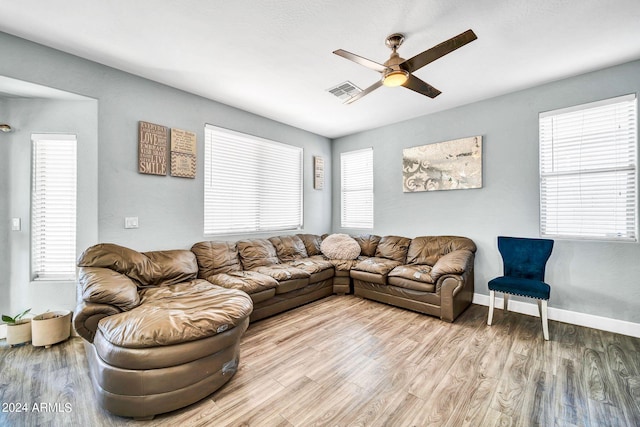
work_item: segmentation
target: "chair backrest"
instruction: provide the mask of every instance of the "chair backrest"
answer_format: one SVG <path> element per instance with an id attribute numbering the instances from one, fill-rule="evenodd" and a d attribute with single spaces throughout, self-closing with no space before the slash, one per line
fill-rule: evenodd
<path id="1" fill-rule="evenodd" d="M 554 241 L 549 239 L 522 238 L 498 236 L 498 248 L 503 260 L 504 268 L 504 276 L 514 277 L 544 281 L 546 263 L 550 256 L 553 248 Z"/>

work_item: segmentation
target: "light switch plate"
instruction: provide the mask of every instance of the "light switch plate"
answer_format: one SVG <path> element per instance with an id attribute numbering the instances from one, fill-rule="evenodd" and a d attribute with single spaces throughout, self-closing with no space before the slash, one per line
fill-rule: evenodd
<path id="1" fill-rule="evenodd" d="M 125 229 L 134 229 L 138 228 L 138 217 L 125 217 Z"/>
<path id="2" fill-rule="evenodd" d="M 11 221 L 11 230 L 14 231 L 20 231 L 21 229 L 21 218 L 12 218 Z"/>

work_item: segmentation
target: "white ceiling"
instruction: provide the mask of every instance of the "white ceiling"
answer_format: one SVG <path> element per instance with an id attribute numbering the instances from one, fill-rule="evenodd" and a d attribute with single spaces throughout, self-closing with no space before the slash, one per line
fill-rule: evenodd
<path id="1" fill-rule="evenodd" d="M 134 0 L 89 1 L 85 0 L 0 0 L 0 30 L 9 33 L 331 138 L 358 132 L 544 83 L 640 58 L 640 0 L 285 0 Z M 468 29 L 473 29 L 478 39 L 414 73 L 443 92 L 433 100 L 403 88 L 381 88 L 348 106 L 325 90 L 347 80 L 364 89 L 378 80 L 379 74 L 331 53 L 340 48 L 382 63 L 391 53 L 384 43 L 385 36 L 398 31 L 407 36 L 398 53 L 406 59 Z"/>

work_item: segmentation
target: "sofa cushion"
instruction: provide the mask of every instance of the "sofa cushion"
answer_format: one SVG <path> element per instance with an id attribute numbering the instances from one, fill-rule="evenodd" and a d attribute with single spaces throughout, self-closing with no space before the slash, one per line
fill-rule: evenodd
<path id="1" fill-rule="evenodd" d="M 371 257 L 375 256 L 376 250 L 381 238 L 382 237 L 375 235 L 367 234 L 365 235 L 353 236 L 354 240 L 360 245 L 361 249 L 361 255 L 364 256 Z"/>
<path id="2" fill-rule="evenodd" d="M 393 287 L 397 287 L 407 289 L 414 291 L 424 292 L 435 293 L 436 287 L 435 283 L 429 283 L 408 279 L 401 277 L 388 277 L 388 284 Z"/>
<path id="3" fill-rule="evenodd" d="M 305 245 L 301 238 L 296 235 L 288 235 L 286 236 L 280 236 L 272 237 L 268 239 L 273 245 L 275 247 L 278 258 L 281 262 L 286 262 L 308 257 Z"/>
<path id="4" fill-rule="evenodd" d="M 206 280 L 216 285 L 229 289 L 237 289 L 245 292 L 251 294 L 263 291 L 269 289 L 275 289 L 278 284 L 277 280 L 270 276 L 253 271 L 233 271 L 228 273 L 222 273 L 213 275 L 206 278 Z"/>
<path id="5" fill-rule="evenodd" d="M 146 348 L 171 345 L 210 337 L 232 328 L 239 324 L 251 313 L 253 305 L 250 298 L 246 293 L 233 289 L 225 289 L 200 279 L 169 286 L 149 288 L 142 291 L 142 303 L 137 307 L 128 311 L 103 318 L 98 322 L 98 328 L 106 340 L 112 344 L 127 348 Z"/>
<path id="6" fill-rule="evenodd" d="M 268 266 L 279 263 L 276 250 L 272 243 L 267 239 L 253 239 L 251 240 L 242 240 L 237 242 L 237 246 L 238 250 L 244 270 L 252 270 L 257 267 Z"/>
<path id="7" fill-rule="evenodd" d="M 411 239 L 405 237 L 395 236 L 385 236 L 380 239 L 376 249 L 375 257 L 385 258 L 403 263 L 406 261 L 408 247 L 411 242 Z"/>
<path id="8" fill-rule="evenodd" d="M 144 252 L 143 254 L 151 260 L 153 268 L 153 273 L 154 281 L 148 286 L 164 286 L 171 285 L 191 280 L 197 278 L 198 268 L 196 257 L 190 250 L 164 250 L 162 251 Z"/>
<path id="9" fill-rule="evenodd" d="M 143 253 L 114 244 L 105 243 L 92 246 L 83 252 L 78 259 L 78 267 L 99 267 L 108 268 L 123 274 L 134 280 L 139 287 L 159 286 L 175 284 L 197 278 L 198 267 L 195 255 L 189 250 L 171 250 L 147 252 Z"/>
<path id="10" fill-rule="evenodd" d="M 430 273 L 432 269 L 431 266 L 425 265 L 402 265 L 396 267 L 389 273 L 388 277 L 398 277 L 425 283 L 435 283 Z"/>
<path id="11" fill-rule="evenodd" d="M 452 236 L 423 236 L 412 239 L 407 255 L 407 264 L 425 264 L 433 266 L 440 257 L 455 250 L 466 249 L 472 252 L 476 252 L 476 247 L 472 240 L 464 237 Z"/>
<path id="12" fill-rule="evenodd" d="M 346 234 L 331 234 L 322 241 L 321 248 L 322 253 L 327 257 L 331 259 L 356 259 L 360 254 L 361 249 L 359 244 L 350 236 Z"/>
<path id="13" fill-rule="evenodd" d="M 293 267 L 301 269 L 311 274 L 317 273 L 321 271 L 333 269 L 333 265 L 330 261 L 326 260 L 310 258 L 304 258 L 306 259 L 301 259 L 287 263 L 289 265 Z"/>
<path id="14" fill-rule="evenodd" d="M 466 271 L 470 262 L 473 262 L 474 254 L 470 251 L 465 249 L 453 251 L 439 258 L 435 265 L 432 267 L 431 275 L 434 281 L 437 281 L 439 277 L 445 274 L 461 274 Z"/>
<path id="15" fill-rule="evenodd" d="M 254 267 L 253 271 L 267 275 L 279 281 L 282 281 L 296 279 L 308 279 L 311 275 L 310 273 L 299 268 L 293 267 L 289 265 L 285 264 L 274 264 L 276 265 Z"/>
<path id="16" fill-rule="evenodd" d="M 396 286 L 408 289 L 425 292 L 435 292 L 435 287 L 434 282 L 430 274 L 431 270 L 431 267 L 427 265 L 402 265 L 394 268 L 388 275 L 388 281 L 390 285 Z"/>
<path id="17" fill-rule="evenodd" d="M 130 278 L 125 275 L 107 268 L 93 267 L 80 267 L 79 272 L 78 281 L 82 298 L 84 301 L 98 304 L 104 304 L 113 305 L 125 311 L 133 308 L 139 305 L 140 299 L 137 286 Z"/>
<path id="18" fill-rule="evenodd" d="M 321 249 L 322 237 L 317 235 L 311 234 L 299 234 L 296 236 L 299 236 L 303 242 L 306 250 L 309 257 L 317 255 L 321 255 Z"/>
<path id="19" fill-rule="evenodd" d="M 208 277 L 217 274 L 233 272 L 242 270 L 237 247 L 235 242 L 214 241 L 205 241 L 194 244 L 190 249 L 196 256 L 198 267 L 198 277 L 206 279 Z"/>
<path id="20" fill-rule="evenodd" d="M 110 269 L 118 272 L 124 274 L 139 284 L 147 285 L 153 281 L 153 269 L 150 259 L 139 252 L 119 245 L 107 243 L 101 243 L 88 248 L 79 256 L 77 263 L 78 267 L 101 267 Z"/>
<path id="21" fill-rule="evenodd" d="M 355 270 L 378 274 L 385 276 L 393 269 L 401 264 L 400 262 L 384 258 L 375 257 L 371 257 L 358 262 L 353 268 Z"/>
<path id="22" fill-rule="evenodd" d="M 358 259 L 352 260 L 347 260 L 333 259 L 329 260 L 334 267 L 336 271 L 348 271 L 352 269 L 359 261 L 366 259 L 366 257 L 358 257 Z"/>

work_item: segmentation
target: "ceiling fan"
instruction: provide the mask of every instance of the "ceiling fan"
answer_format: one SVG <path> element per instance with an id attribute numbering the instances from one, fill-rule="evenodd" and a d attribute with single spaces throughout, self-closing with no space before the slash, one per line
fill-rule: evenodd
<path id="1" fill-rule="evenodd" d="M 390 58 L 382 64 L 373 61 L 341 49 L 336 50 L 333 53 L 381 73 L 381 79 L 358 94 L 345 101 L 345 105 L 351 103 L 363 97 L 383 85 L 390 87 L 403 86 L 423 95 L 433 98 L 439 95 L 440 91 L 412 74 L 424 66 L 478 38 L 473 31 L 470 29 L 464 32 L 406 60 L 400 57 L 397 50 L 404 40 L 404 35 L 399 33 L 390 34 L 384 42 L 392 51 Z"/>

